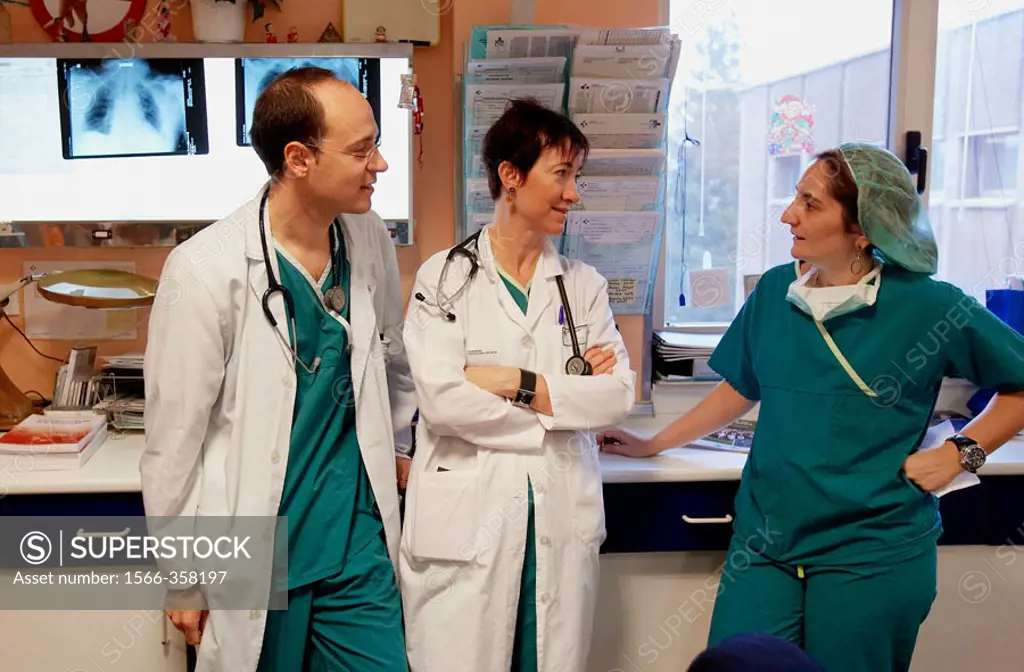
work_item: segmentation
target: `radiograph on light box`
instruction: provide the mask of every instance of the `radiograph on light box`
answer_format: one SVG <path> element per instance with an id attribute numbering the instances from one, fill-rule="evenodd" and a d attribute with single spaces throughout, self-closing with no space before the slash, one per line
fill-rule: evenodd
<path id="1" fill-rule="evenodd" d="M 248 61 L 242 68 L 235 58 L 172 59 L 132 59 L 128 68 L 113 61 L 77 61 L 46 58 L 0 58 L 0 221 L 31 222 L 76 221 L 210 221 L 222 218 L 259 193 L 268 176 L 253 148 L 238 145 L 249 119 L 241 116 L 236 71 L 263 72 L 257 86 L 279 67 L 314 64 L 357 79 L 357 85 L 375 109 L 381 134 L 380 150 L 390 167 L 378 176 L 372 207 L 385 220 L 411 219 L 411 112 L 398 106 L 402 75 L 410 72 L 408 57 L 370 59 L 304 58 L 276 64 Z"/>

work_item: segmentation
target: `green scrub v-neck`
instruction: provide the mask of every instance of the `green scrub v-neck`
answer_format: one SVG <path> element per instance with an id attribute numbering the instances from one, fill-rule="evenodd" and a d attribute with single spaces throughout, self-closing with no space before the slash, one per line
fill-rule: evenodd
<path id="1" fill-rule="evenodd" d="M 288 461 L 279 514 L 288 518 L 288 564 L 289 590 L 309 584 L 338 573 L 347 560 L 383 530 L 357 438 L 355 406 L 347 334 L 341 323 L 326 310 L 321 297 L 333 284 L 333 275 L 329 266 L 320 283 L 319 296 L 311 277 L 279 248 L 277 252 L 282 284 L 293 296 L 298 357 L 310 368 L 318 356 L 321 363 L 311 375 L 296 361 L 297 383 Z M 332 263 L 340 264 L 339 283 L 349 297 L 350 272 L 343 236 L 339 236 L 339 245 Z M 349 320 L 349 305 L 347 300 L 340 316 Z"/>

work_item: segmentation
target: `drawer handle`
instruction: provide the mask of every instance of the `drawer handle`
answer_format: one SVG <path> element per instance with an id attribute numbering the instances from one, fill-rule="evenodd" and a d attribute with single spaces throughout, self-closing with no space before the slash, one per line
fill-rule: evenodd
<path id="1" fill-rule="evenodd" d="M 692 524 L 725 524 L 733 522 L 733 517 L 729 514 L 723 517 L 713 518 L 692 518 L 685 514 L 681 517 L 683 521 Z"/>
<path id="2" fill-rule="evenodd" d="M 83 528 L 79 528 L 76 536 L 83 537 L 99 537 L 106 536 L 115 537 L 126 536 L 130 531 L 130 527 L 127 527 L 118 532 L 86 532 Z"/>

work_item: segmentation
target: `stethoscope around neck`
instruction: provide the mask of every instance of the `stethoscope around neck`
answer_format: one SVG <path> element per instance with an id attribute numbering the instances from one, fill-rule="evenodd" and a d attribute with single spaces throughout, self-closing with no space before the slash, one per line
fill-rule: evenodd
<path id="1" fill-rule="evenodd" d="M 467 288 L 481 267 L 478 257 L 479 247 L 479 239 L 482 229 L 451 249 L 446 256 L 439 278 L 434 301 L 430 301 L 421 293 L 417 292 L 414 298 L 441 311 L 447 321 L 455 323 L 454 302 Z M 592 375 L 592 366 L 581 354 L 576 328 L 565 288 L 562 274 L 557 274 L 555 278 L 565 319 L 571 340 L 573 353 L 565 363 L 565 372 L 570 375 Z M 450 296 L 445 296 L 442 290 L 451 263 L 460 255 L 469 261 L 470 268 L 466 278 L 456 292 Z M 477 247 L 477 254 L 470 250 L 470 246 Z"/>
<path id="2" fill-rule="evenodd" d="M 265 316 L 286 348 L 307 373 L 314 374 L 321 363 L 321 357 L 316 357 L 311 366 L 307 366 L 298 355 L 297 347 L 290 342 L 285 343 L 283 337 L 278 329 L 278 323 L 270 307 L 270 300 L 274 293 L 280 293 L 285 301 L 287 314 L 291 327 L 290 333 L 297 342 L 294 301 L 289 290 L 279 283 L 272 269 L 265 228 L 265 211 L 270 191 L 268 187 L 262 195 L 259 212 L 259 228 L 264 262 L 268 280 L 268 287 L 263 294 L 261 302 Z M 347 297 L 339 279 L 339 265 L 334 258 L 337 247 L 339 225 L 336 219 L 329 229 L 331 251 L 332 285 L 324 295 L 324 301 L 327 307 L 336 314 L 346 332 L 347 347 L 350 352 L 352 348 L 351 327 L 341 314 L 344 309 Z"/>

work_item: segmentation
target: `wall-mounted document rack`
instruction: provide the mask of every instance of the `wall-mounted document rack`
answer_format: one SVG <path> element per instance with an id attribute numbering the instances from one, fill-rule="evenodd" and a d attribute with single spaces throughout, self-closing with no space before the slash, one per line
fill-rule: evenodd
<path id="1" fill-rule="evenodd" d="M 463 109 L 461 187 L 461 237 L 467 237 L 492 220 L 494 209 L 480 157 L 483 137 L 511 98 L 532 97 L 570 116 L 590 141 L 591 153 L 578 181 L 581 199 L 568 218 L 560 243 L 561 253 L 594 266 L 608 282 L 613 311 L 617 314 L 646 314 L 651 311 L 658 257 L 665 221 L 667 114 L 672 82 L 679 59 L 680 39 L 666 28 L 608 30 L 551 26 L 476 26 L 465 56 L 462 80 Z"/>

